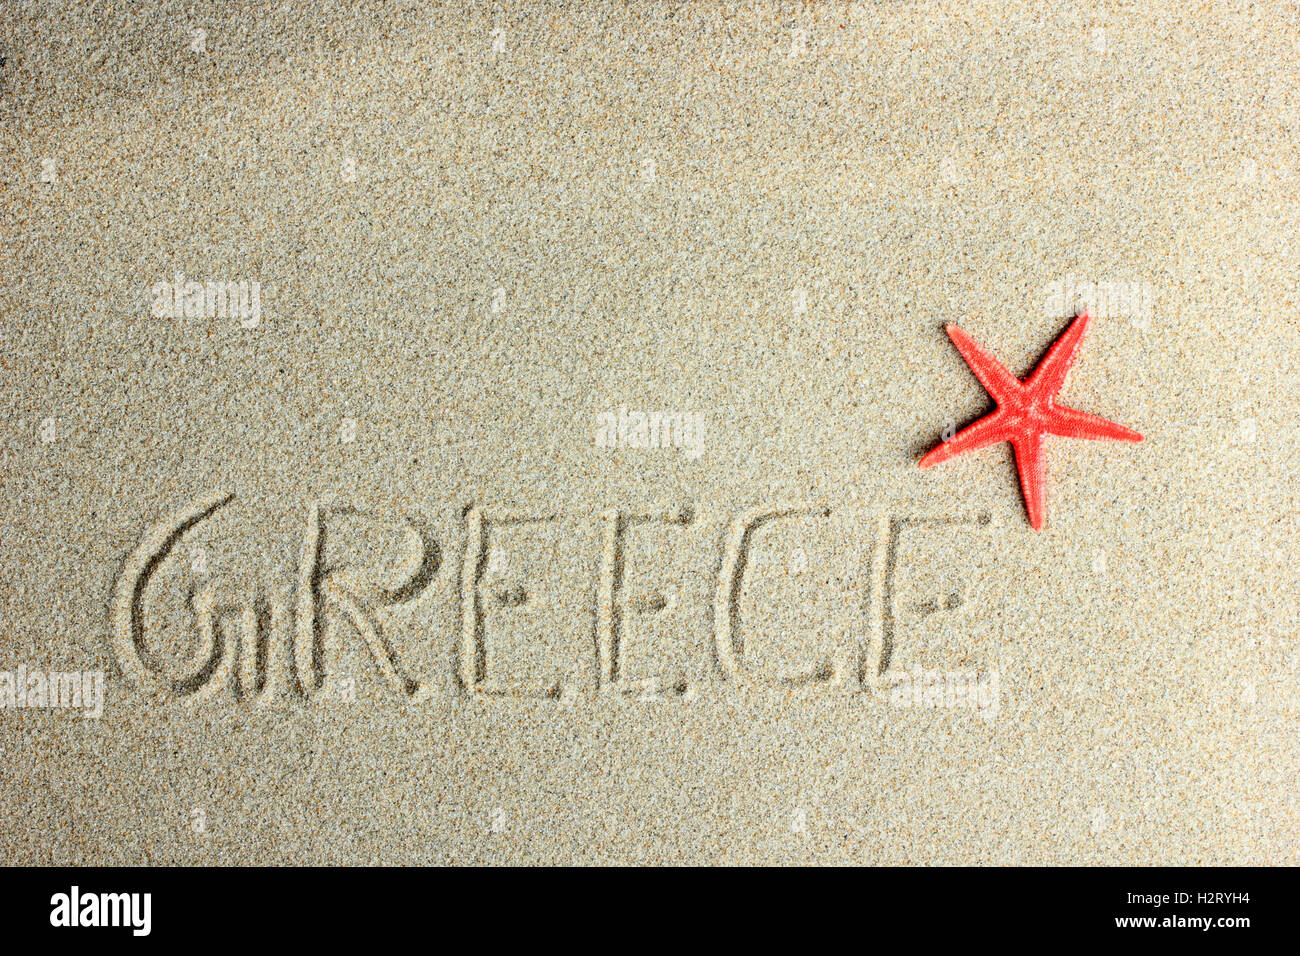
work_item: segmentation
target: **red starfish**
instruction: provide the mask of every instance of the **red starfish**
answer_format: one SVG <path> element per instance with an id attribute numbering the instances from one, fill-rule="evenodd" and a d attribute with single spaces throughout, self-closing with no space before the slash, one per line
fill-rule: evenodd
<path id="1" fill-rule="evenodd" d="M 1012 442 L 1024 498 L 1031 524 L 1036 531 L 1042 528 L 1045 509 L 1045 475 L 1044 436 L 1050 434 L 1073 438 L 1141 442 L 1143 437 L 1133 430 L 1088 413 L 1058 405 L 1055 400 L 1075 358 L 1089 319 L 1087 312 L 1078 316 L 1054 343 L 1029 377 L 1022 382 L 1014 377 L 1004 366 L 957 326 L 948 323 L 945 330 L 977 378 L 995 400 L 997 408 L 926 454 L 918 463 L 922 469 L 937 465 L 958 455 L 1003 441 Z"/>

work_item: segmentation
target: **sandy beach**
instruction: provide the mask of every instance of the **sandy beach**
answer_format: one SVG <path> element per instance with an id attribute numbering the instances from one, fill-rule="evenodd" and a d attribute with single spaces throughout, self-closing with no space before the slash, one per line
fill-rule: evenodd
<path id="1" fill-rule="evenodd" d="M 18 864 L 491 863 L 1298 864 L 1297 727 L 1300 621 L 1296 569 L 1300 223 L 1300 13 L 1293 4 L 745 3 L 422 4 L 81 3 L 11 3 L 0 15 L 0 857 Z M 1046 439 L 1046 525 L 1030 527 L 1010 446 L 999 443 L 923 471 L 920 457 L 992 407 L 944 328 L 953 322 L 1022 378 L 1084 309 L 1092 318 L 1059 400 L 1142 433 L 1142 443 Z"/>

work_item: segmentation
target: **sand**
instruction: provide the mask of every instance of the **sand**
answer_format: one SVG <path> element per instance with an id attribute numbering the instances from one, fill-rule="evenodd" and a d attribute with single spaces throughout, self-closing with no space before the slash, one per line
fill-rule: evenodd
<path id="1" fill-rule="evenodd" d="M 103 673 L 103 708 L 0 709 L 0 856 L 6 863 L 1296 863 L 1300 858 L 1297 798 L 1297 227 L 1300 18 L 1292 4 L 769 4 L 284 4 L 257 14 L 221 3 L 9 4 L 0 15 L 0 314 L 3 318 L 0 672 Z M 1141 445 L 1050 440 L 1046 528 L 1030 529 L 1006 444 L 921 472 L 918 457 L 990 404 L 942 330 L 955 321 L 1022 376 L 1084 304 L 1095 316 L 1061 400 L 1139 430 Z"/>

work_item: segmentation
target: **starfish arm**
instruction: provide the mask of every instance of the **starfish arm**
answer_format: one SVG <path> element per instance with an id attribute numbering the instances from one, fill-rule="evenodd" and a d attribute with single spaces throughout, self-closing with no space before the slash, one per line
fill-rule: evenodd
<path id="1" fill-rule="evenodd" d="M 1022 384 L 995 358 L 964 331 L 954 324 L 947 324 L 946 330 L 950 338 L 972 371 L 986 390 L 1002 406 L 1022 391 Z"/>
<path id="2" fill-rule="evenodd" d="M 1042 529 L 1045 515 L 1045 468 L 1044 441 L 1042 432 L 1019 436 L 1013 443 L 1018 473 L 1025 503 L 1031 525 L 1037 531 Z"/>
<path id="3" fill-rule="evenodd" d="M 1141 442 L 1144 436 L 1131 429 L 1089 413 L 1061 406 L 1053 406 L 1047 425 L 1048 430 L 1055 435 L 1079 439 Z"/>
<path id="4" fill-rule="evenodd" d="M 1075 318 L 1049 349 L 1025 383 L 1026 390 L 1051 398 L 1060 391 L 1071 366 L 1075 359 L 1089 320 L 1086 310 Z"/>
<path id="5" fill-rule="evenodd" d="M 938 445 L 923 457 L 918 463 L 921 468 L 933 467 L 961 454 L 1003 441 L 1007 440 L 1007 434 L 1000 419 L 1000 412 L 994 411 L 957 433 L 953 438 Z"/>

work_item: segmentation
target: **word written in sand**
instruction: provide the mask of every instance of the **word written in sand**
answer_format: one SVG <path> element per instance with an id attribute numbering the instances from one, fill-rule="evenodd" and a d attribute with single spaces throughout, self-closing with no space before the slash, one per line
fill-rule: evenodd
<path id="1" fill-rule="evenodd" d="M 902 536 L 987 527 L 990 516 L 922 516 L 794 503 L 756 508 L 710 525 L 689 506 L 658 514 L 611 510 L 590 516 L 508 515 L 475 506 L 448 506 L 437 520 L 397 518 L 348 506 L 318 503 L 308 509 L 294 567 L 272 588 L 207 575 L 207 562 L 187 587 L 174 584 L 188 543 L 236 499 L 225 492 L 207 496 L 151 525 L 125 562 L 114 589 L 110 635 L 117 660 L 129 682 L 158 699 L 208 700 L 217 695 L 261 702 L 353 688 L 339 662 L 361 650 L 386 685 L 407 698 L 427 698 L 440 682 L 427 678 L 432 665 L 402 660 L 431 645 L 445 649 L 453 692 L 477 697 L 570 700 L 585 689 L 600 694 L 690 697 L 702 683 L 721 682 L 735 687 L 818 686 L 850 693 L 890 688 L 898 622 L 895 606 Z M 772 536 L 786 533 L 839 550 L 812 563 L 800 546 L 782 574 L 774 574 Z M 813 649 L 772 664 L 787 648 L 789 633 L 811 634 Z M 688 565 L 683 554 L 711 550 Z M 580 581 L 564 589 L 562 571 Z"/>

